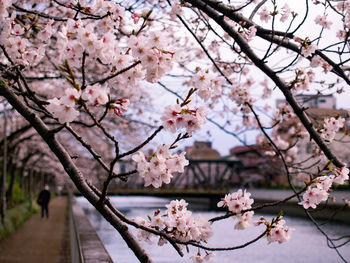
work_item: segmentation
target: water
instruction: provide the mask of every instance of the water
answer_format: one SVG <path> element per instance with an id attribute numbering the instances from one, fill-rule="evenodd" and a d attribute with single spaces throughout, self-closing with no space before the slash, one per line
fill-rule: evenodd
<path id="1" fill-rule="evenodd" d="M 253 244 L 245 248 L 237 250 L 225 252 L 215 252 L 215 256 L 209 262 L 215 263 L 252 262 L 266 263 L 268 262 L 299 263 L 311 262 L 324 263 L 343 262 L 337 255 L 335 251 L 327 247 L 326 239 L 311 223 L 303 219 L 290 217 L 285 217 L 287 225 L 295 229 L 293 233 L 290 241 L 280 244 L 276 243 L 268 244 L 265 237 Z M 92 206 L 83 198 L 78 198 L 78 200 L 98 234 L 115 263 L 133 263 L 138 261 L 131 251 L 128 248 L 116 230 L 98 214 Z M 220 246 L 226 247 L 240 245 L 256 237 L 264 230 L 264 226 L 256 227 L 251 227 L 245 230 L 234 230 L 234 223 L 232 219 L 227 219 L 213 224 L 213 229 L 214 235 L 209 241 L 207 246 L 217 247 Z M 119 196 L 110 198 L 118 209 L 130 218 L 134 218 L 138 216 L 145 218 L 153 213 L 157 208 L 165 209 L 164 205 L 170 203 L 169 199 L 153 197 L 122 197 Z M 193 262 L 190 258 L 191 255 L 196 255 L 197 248 L 191 248 L 189 255 L 184 248 L 185 255 L 182 259 L 170 245 L 160 247 L 156 245 L 157 239 L 155 241 L 153 245 L 142 242 L 143 247 L 148 251 L 155 263 L 166 263 Z M 350 235 L 350 225 L 345 225 L 334 224 L 326 226 L 326 231 L 331 235 Z M 195 213 L 199 213 L 208 219 L 223 214 L 216 211 L 192 211 Z M 341 253 L 347 261 L 350 261 L 350 243 L 340 249 Z M 131 230 L 136 233 L 135 229 L 131 226 Z M 272 218 L 268 215 L 264 215 L 268 219 Z M 254 217 L 257 219 L 260 214 Z"/>

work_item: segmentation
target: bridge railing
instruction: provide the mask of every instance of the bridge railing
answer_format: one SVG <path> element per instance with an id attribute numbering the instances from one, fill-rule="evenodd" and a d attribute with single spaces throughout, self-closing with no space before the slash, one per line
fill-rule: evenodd
<path id="1" fill-rule="evenodd" d="M 232 160 L 189 160 L 189 165 L 185 167 L 184 173 L 174 174 L 174 177 L 169 185 L 163 185 L 161 189 L 192 190 L 205 190 L 228 189 L 240 186 L 243 184 L 243 179 L 240 172 L 243 170 L 243 166 L 240 161 Z M 111 190 L 124 189 L 144 189 L 144 179 L 137 175 L 134 175 L 129 177 L 127 182 L 114 181 L 110 188 Z M 130 171 L 136 168 L 136 164 L 131 161 L 123 161 L 118 163 L 119 168 L 119 172 L 123 173 L 124 172 Z"/>

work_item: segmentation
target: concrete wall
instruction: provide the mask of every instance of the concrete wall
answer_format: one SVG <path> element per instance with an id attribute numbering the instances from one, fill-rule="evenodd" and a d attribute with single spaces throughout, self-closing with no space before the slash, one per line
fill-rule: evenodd
<path id="1" fill-rule="evenodd" d="M 73 195 L 70 195 L 70 224 L 71 258 L 71 263 L 113 263 L 111 258 L 97 234 L 95 230 L 90 223 L 84 212 L 78 203 Z"/>

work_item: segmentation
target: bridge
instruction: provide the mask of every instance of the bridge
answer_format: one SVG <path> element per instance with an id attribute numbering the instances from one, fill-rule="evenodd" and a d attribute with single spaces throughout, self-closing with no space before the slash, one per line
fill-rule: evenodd
<path id="1" fill-rule="evenodd" d="M 175 174 L 170 184 L 166 185 L 164 184 L 160 189 L 156 189 L 151 186 L 147 187 L 144 187 L 144 180 L 139 176 L 131 176 L 126 183 L 117 180 L 111 184 L 109 191 L 112 194 L 141 194 L 164 195 L 176 195 L 180 194 L 193 195 L 203 194 L 216 195 L 221 195 L 228 192 L 229 189 L 241 187 L 244 183 L 244 180 L 241 174 L 243 167 L 242 162 L 235 160 L 189 160 L 189 165 L 185 167 L 184 173 Z M 132 170 L 136 168 L 135 163 L 127 161 L 119 162 L 119 172 L 123 173 Z"/>

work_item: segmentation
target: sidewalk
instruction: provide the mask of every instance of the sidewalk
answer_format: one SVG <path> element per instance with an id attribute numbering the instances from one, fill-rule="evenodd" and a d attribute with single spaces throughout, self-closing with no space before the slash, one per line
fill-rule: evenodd
<path id="1" fill-rule="evenodd" d="M 69 239 L 69 227 L 67 201 L 67 197 L 56 197 L 49 203 L 49 219 L 41 219 L 41 211 L 35 214 L 7 239 L 0 244 L 0 263 L 11 263 L 15 262 L 22 263 L 65 263 L 70 262 Z"/>

